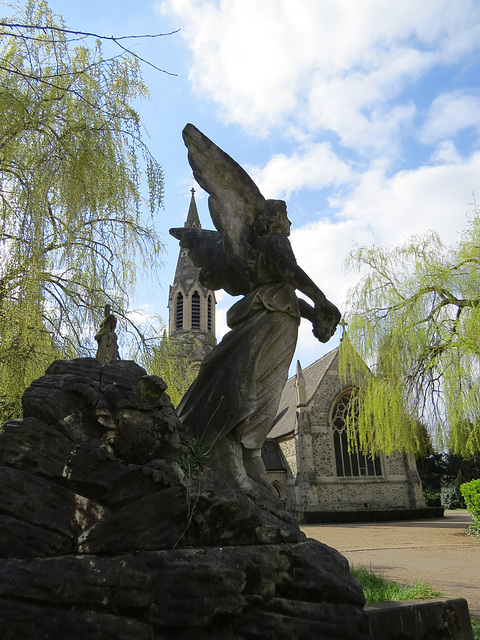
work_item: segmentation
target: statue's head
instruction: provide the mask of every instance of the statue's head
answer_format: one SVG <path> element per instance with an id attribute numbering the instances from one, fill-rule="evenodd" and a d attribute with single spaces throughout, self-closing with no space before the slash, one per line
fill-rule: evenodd
<path id="1" fill-rule="evenodd" d="M 281 233 L 286 236 L 290 236 L 290 229 L 291 223 L 287 216 L 287 209 L 285 201 L 270 199 L 266 201 L 266 205 L 264 211 L 256 218 L 254 225 L 255 231 L 259 236 L 268 235 L 275 233 Z"/>

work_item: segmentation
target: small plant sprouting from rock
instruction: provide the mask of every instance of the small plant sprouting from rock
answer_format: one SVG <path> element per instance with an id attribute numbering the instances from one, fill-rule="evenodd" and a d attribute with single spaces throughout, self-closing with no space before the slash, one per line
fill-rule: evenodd
<path id="1" fill-rule="evenodd" d="M 178 459 L 178 464 L 184 475 L 184 484 L 186 491 L 186 497 L 188 508 L 188 518 L 186 527 L 173 547 L 174 549 L 180 543 L 191 523 L 193 515 L 198 499 L 198 492 L 196 498 L 192 498 L 192 492 L 195 493 L 200 487 L 202 471 L 209 455 L 209 450 L 202 439 L 196 439 L 194 438 L 184 443 L 185 450 Z"/>
<path id="2" fill-rule="evenodd" d="M 201 472 L 209 455 L 209 450 L 203 441 L 203 440 L 193 438 L 186 446 L 186 450 L 179 458 L 178 463 L 186 478 L 197 478 Z"/>

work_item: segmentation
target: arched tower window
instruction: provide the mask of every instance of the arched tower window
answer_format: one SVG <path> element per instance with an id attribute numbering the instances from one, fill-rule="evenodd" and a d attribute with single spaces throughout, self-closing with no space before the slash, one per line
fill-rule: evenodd
<path id="1" fill-rule="evenodd" d="M 382 472 L 380 460 L 378 456 L 373 457 L 365 456 L 359 449 L 359 439 L 357 433 L 356 449 L 349 452 L 348 445 L 347 423 L 349 412 L 353 412 L 353 417 L 358 417 L 357 390 L 353 389 L 347 389 L 338 397 L 333 408 L 331 420 L 332 424 L 336 469 L 337 477 L 373 477 L 382 476 Z M 354 405 L 350 404 L 353 399 Z"/>
<path id="2" fill-rule="evenodd" d="M 207 330 L 211 332 L 212 332 L 212 328 L 213 324 L 212 322 L 213 318 L 213 305 L 212 296 L 210 295 L 208 296 L 207 305 Z"/>
<path id="3" fill-rule="evenodd" d="M 200 298 L 199 293 L 195 291 L 192 296 L 191 307 L 191 325 L 192 329 L 200 329 Z"/>
<path id="4" fill-rule="evenodd" d="M 176 298 L 176 314 L 175 318 L 176 322 L 176 330 L 180 330 L 183 329 L 183 295 L 179 292 Z"/>

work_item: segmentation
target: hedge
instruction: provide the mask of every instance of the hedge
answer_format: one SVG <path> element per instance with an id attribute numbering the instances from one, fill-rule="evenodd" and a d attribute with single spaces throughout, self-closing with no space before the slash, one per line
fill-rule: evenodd
<path id="1" fill-rule="evenodd" d="M 480 478 L 463 484 L 460 487 L 460 491 L 464 498 L 468 510 L 472 519 L 472 525 L 470 525 L 470 532 L 480 536 Z"/>

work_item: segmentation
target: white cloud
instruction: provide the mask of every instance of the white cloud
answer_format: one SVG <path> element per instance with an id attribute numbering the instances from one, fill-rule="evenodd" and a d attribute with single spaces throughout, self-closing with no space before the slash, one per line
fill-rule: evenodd
<path id="1" fill-rule="evenodd" d="M 458 240 L 457 232 L 465 225 L 465 213 L 472 198 L 472 191 L 478 191 L 480 170 L 480 151 L 461 162 L 432 166 L 424 166 L 417 169 L 400 171 L 391 178 L 386 178 L 382 169 L 372 169 L 364 174 L 357 188 L 341 203 L 337 203 L 342 217 L 358 221 L 374 230 L 375 242 L 385 245 L 397 245 L 413 234 L 422 234 L 431 229 L 436 229 L 447 243 L 454 243 Z"/>
<path id="2" fill-rule="evenodd" d="M 456 164 L 461 162 L 461 157 L 453 141 L 449 140 L 444 140 L 438 144 L 433 154 L 431 159 L 433 163 L 448 164 Z"/>
<path id="3" fill-rule="evenodd" d="M 452 137 L 460 131 L 465 129 L 474 128 L 478 134 L 480 130 L 480 122 L 479 118 L 480 110 L 480 97 L 476 95 L 469 95 L 459 91 L 448 93 L 444 93 L 438 96 L 432 103 L 428 112 L 426 121 L 420 133 L 420 138 L 422 142 L 429 144 Z"/>
<path id="4" fill-rule="evenodd" d="M 466 213 L 473 198 L 472 193 L 479 184 L 480 168 L 480 152 L 461 163 L 446 165 L 426 166 L 416 170 L 399 172 L 388 179 L 381 167 L 373 169 L 365 174 L 356 188 L 342 200 L 332 202 L 336 215 L 330 219 L 323 219 L 293 231 L 291 240 L 298 263 L 322 289 L 327 296 L 339 306 L 344 304 L 348 289 L 356 283 L 357 275 L 344 271 L 344 261 L 347 255 L 355 246 L 368 246 L 374 243 L 385 246 L 394 246 L 403 242 L 412 235 L 421 235 L 432 229 L 438 231 L 444 242 L 453 245 L 459 240 L 459 233 L 465 226 L 467 219 Z"/>
<path id="5" fill-rule="evenodd" d="M 355 173 L 351 166 L 339 158 L 333 151 L 330 144 L 325 143 L 307 145 L 289 157 L 282 153 L 273 155 L 263 169 L 256 167 L 245 167 L 263 194 L 269 198 L 290 197 L 291 193 L 303 188 L 320 189 L 331 186 L 337 186 L 357 180 Z"/>
<path id="6" fill-rule="evenodd" d="M 379 146 L 386 148 L 399 127 L 410 124 L 415 110 L 408 100 L 404 104 L 390 105 L 389 101 L 398 98 L 408 84 L 439 63 L 451 65 L 479 46 L 480 36 L 480 5 L 473 0 L 442 0 L 404 1 L 367 0 L 357 3 L 346 0 L 252 0 L 165 0 L 160 9 L 181 23 L 183 35 L 193 54 L 190 76 L 195 89 L 199 94 L 217 102 L 225 123 L 236 123 L 263 135 L 273 128 L 295 129 L 295 122 L 302 129 L 317 132 L 323 128 L 336 132 L 345 144 L 360 151 Z"/>

